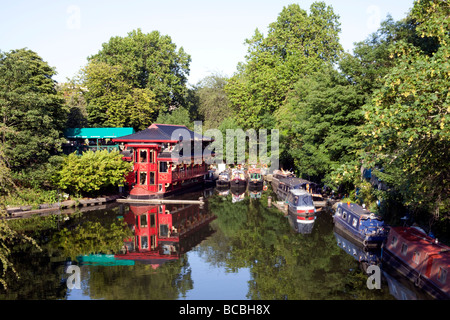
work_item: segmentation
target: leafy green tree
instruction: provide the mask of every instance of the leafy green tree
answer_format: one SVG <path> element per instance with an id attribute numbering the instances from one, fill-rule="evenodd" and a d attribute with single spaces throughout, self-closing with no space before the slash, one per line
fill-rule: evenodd
<path id="1" fill-rule="evenodd" d="M 406 41 L 400 41 L 392 48 L 391 55 L 399 60 L 385 78 L 383 86 L 375 92 L 371 101 L 365 107 L 366 125 L 361 129 L 364 137 L 365 166 L 370 167 L 377 165 L 383 169 L 378 175 L 391 186 L 400 191 L 405 201 L 413 210 L 424 209 L 438 217 L 441 212 L 448 212 L 449 178 L 450 174 L 448 164 L 450 159 L 449 108 L 450 103 L 449 86 L 449 49 L 450 37 L 448 31 L 438 26 L 450 24 L 449 3 L 438 1 L 416 1 L 408 17 L 415 22 L 417 36 L 426 39 L 429 44 L 438 41 L 438 50 L 425 50 Z"/>
<path id="2" fill-rule="evenodd" d="M 131 164 L 122 160 L 121 154 L 115 150 L 111 152 L 104 150 L 95 152 L 91 151 L 84 152 L 82 156 L 78 156 L 74 153 L 70 154 L 64 159 L 61 170 L 56 173 L 54 177 L 55 182 L 58 187 L 73 194 L 95 194 L 104 191 L 109 187 L 119 186 L 124 184 L 125 178 L 125 174 L 132 170 Z"/>
<path id="3" fill-rule="evenodd" d="M 64 107 L 63 100 L 55 89 L 55 81 L 51 78 L 56 74 L 54 70 L 33 51 L 26 49 L 20 49 L 0 54 L 0 139 L 5 147 L 4 152 L 9 167 L 14 171 L 26 168 L 31 169 L 46 162 L 50 156 L 60 150 L 62 140 L 62 131 L 67 118 L 67 111 Z"/>
<path id="4" fill-rule="evenodd" d="M 167 111 L 171 107 L 177 107 L 184 106 L 187 93 L 187 77 L 189 73 L 190 56 L 186 54 L 182 47 L 178 49 L 169 36 L 161 34 L 157 31 L 145 34 L 138 29 L 131 32 L 125 37 L 112 37 L 108 42 L 103 44 L 102 49 L 96 54 L 88 58 L 89 62 L 84 71 L 84 84 L 87 89 L 88 114 L 91 125 L 105 125 L 132 126 L 136 129 L 142 129 L 147 127 L 157 118 L 159 111 Z"/>
<path id="5" fill-rule="evenodd" d="M 127 81 L 124 69 L 122 65 L 112 66 L 103 62 L 91 61 L 84 70 L 84 75 L 83 84 L 88 89 L 84 94 L 88 102 L 87 109 L 89 124 L 96 125 L 116 127 L 130 126 L 138 130 L 144 129 L 150 125 L 151 121 L 158 112 L 157 102 L 155 99 L 155 94 L 149 88 L 140 88 L 134 87 Z"/>
<path id="6" fill-rule="evenodd" d="M 86 105 L 87 105 L 85 97 L 83 94 L 84 91 L 82 87 L 79 86 L 75 79 L 69 80 L 69 82 L 58 84 L 57 88 L 58 92 L 60 92 L 64 99 L 65 105 L 68 111 L 67 120 L 65 126 L 67 128 L 80 128 L 88 126 Z"/>
<path id="7" fill-rule="evenodd" d="M 156 120 L 156 123 L 165 124 L 179 125 L 183 125 L 192 130 L 193 130 L 193 123 L 190 118 L 190 114 L 188 110 L 186 108 L 180 107 L 170 112 L 164 113 L 160 113 L 160 114 Z"/>
<path id="8" fill-rule="evenodd" d="M 224 76 L 219 74 L 213 74 L 206 77 L 200 81 L 196 86 L 196 94 L 198 97 L 198 104 L 199 114 L 203 117 L 204 121 L 203 125 L 204 129 L 218 128 L 224 119 L 233 115 L 229 103 L 225 88 L 228 79 Z"/>
<path id="9" fill-rule="evenodd" d="M 333 177 L 340 171 L 341 166 L 356 165 L 358 157 L 357 152 L 359 144 L 357 135 L 359 127 L 363 121 L 361 109 L 364 100 L 353 85 L 341 74 L 332 67 L 324 72 L 315 73 L 299 80 L 287 99 L 287 103 L 280 108 L 276 114 L 282 134 L 286 137 L 283 146 L 294 161 L 294 165 L 300 175 L 318 181 L 322 181 L 337 188 L 339 184 L 335 182 Z"/>
<path id="10" fill-rule="evenodd" d="M 436 51 L 439 45 L 435 38 L 423 38 L 418 35 L 416 31 L 416 21 L 410 17 L 395 22 L 392 17 L 388 15 L 386 20 L 382 21 L 380 28 L 363 41 L 356 43 L 352 54 L 346 53 L 339 62 L 340 69 L 357 89 L 362 94 L 369 100 L 376 89 L 380 89 L 383 85 L 385 77 L 395 65 L 398 57 L 391 54 L 392 47 L 401 41 L 403 41 L 420 48 L 426 54 L 430 55 Z"/>
<path id="11" fill-rule="evenodd" d="M 276 21 L 270 24 L 267 37 L 256 29 L 254 36 L 245 42 L 248 46 L 248 52 L 245 63 L 239 64 L 237 73 L 230 79 L 226 87 L 226 91 L 237 120 L 243 128 L 273 128 L 275 122 L 271 114 L 283 104 L 289 91 L 302 76 L 318 70 L 323 66 L 335 63 L 343 50 L 339 42 L 340 22 L 330 6 L 326 6 L 323 2 L 316 2 L 311 5 L 309 14 L 295 3 L 283 8 Z"/>

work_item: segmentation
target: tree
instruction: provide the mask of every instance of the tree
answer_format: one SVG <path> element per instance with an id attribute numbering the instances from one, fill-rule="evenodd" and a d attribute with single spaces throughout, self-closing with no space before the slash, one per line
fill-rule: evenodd
<path id="1" fill-rule="evenodd" d="M 185 108 L 181 107 L 166 113 L 160 113 L 160 114 L 156 120 L 156 123 L 165 124 L 179 125 L 183 125 L 191 129 L 193 129 L 193 122 L 191 121 L 189 111 Z"/>
<path id="2" fill-rule="evenodd" d="M 62 131 L 67 118 L 67 111 L 63 105 L 63 100 L 55 89 L 55 81 L 51 79 L 55 74 L 54 70 L 33 51 L 26 49 L 20 49 L 0 54 L 0 138 L 5 147 L 4 153 L 10 168 L 14 171 L 27 168 L 32 169 L 46 162 L 50 156 L 59 150 L 62 142 Z"/>
<path id="3" fill-rule="evenodd" d="M 276 21 L 270 24 L 268 33 L 266 37 L 257 29 L 254 36 L 245 42 L 249 47 L 245 63 L 239 64 L 237 73 L 229 80 L 226 89 L 233 111 L 237 114 L 236 118 L 240 125 L 246 128 L 272 128 L 275 122 L 271 114 L 283 104 L 289 91 L 301 76 L 318 70 L 323 66 L 335 63 L 343 50 L 339 42 L 340 24 L 331 7 L 326 5 L 322 2 L 316 2 L 311 5 L 309 15 L 295 3 L 283 8 Z"/>
<path id="4" fill-rule="evenodd" d="M 417 35 L 416 28 L 416 23 L 414 19 L 406 18 L 399 21 L 394 21 L 392 17 L 388 15 L 386 20 L 382 21 L 380 28 L 365 40 L 361 42 L 356 43 L 352 54 L 346 53 L 339 62 L 340 69 L 361 94 L 365 95 L 367 102 L 371 97 L 373 92 L 383 86 L 384 78 L 395 65 L 398 57 L 391 55 L 391 48 L 401 41 L 403 41 L 420 48 L 426 53 L 430 55 L 436 51 L 439 46 L 435 38 L 423 38 Z"/>
<path id="5" fill-rule="evenodd" d="M 199 113 L 204 119 L 203 127 L 206 129 L 214 128 L 218 128 L 225 118 L 232 116 L 232 111 L 229 105 L 229 101 L 225 89 L 227 83 L 227 79 L 225 76 L 218 74 L 213 74 L 206 77 L 197 83 L 195 90 L 198 97 L 198 107 Z"/>
<path id="6" fill-rule="evenodd" d="M 69 82 L 65 83 L 58 84 L 57 88 L 58 92 L 60 92 L 64 99 L 65 105 L 68 111 L 67 120 L 65 126 L 67 128 L 80 128 L 88 126 L 86 106 L 86 101 L 83 92 L 84 92 L 83 88 L 78 85 L 75 80 L 70 80 Z"/>
<path id="7" fill-rule="evenodd" d="M 83 84 L 87 89 L 84 94 L 88 103 L 86 108 L 88 113 L 88 120 L 91 125 L 97 125 L 115 127 L 131 126 L 137 130 L 142 130 L 149 126 L 152 120 L 158 112 L 158 108 L 154 93 L 150 89 L 133 87 L 127 80 L 124 68 L 120 65 L 112 66 L 104 62 L 91 61 L 84 70 L 84 75 Z"/>
<path id="8" fill-rule="evenodd" d="M 298 172 L 306 177 L 338 187 L 340 181 L 336 182 L 335 176 L 340 170 L 342 166 L 355 165 L 359 143 L 357 135 L 359 126 L 363 123 L 361 108 L 364 100 L 353 85 L 341 74 L 332 67 L 319 73 L 314 73 L 299 80 L 287 99 L 287 103 L 280 108 L 275 114 L 280 129 L 285 137 L 284 147 L 289 156 L 293 159 L 294 165 Z"/>
<path id="9" fill-rule="evenodd" d="M 117 151 L 108 152 L 107 150 L 94 152 L 90 151 L 85 152 L 82 156 L 78 156 L 74 153 L 67 156 L 64 160 L 61 169 L 55 174 L 54 179 L 58 187 L 71 193 L 76 195 L 95 194 L 106 190 L 110 187 L 123 185 L 125 181 L 125 175 L 132 170 L 130 163 L 122 160 L 121 154 Z"/>
<path id="10" fill-rule="evenodd" d="M 424 209 L 438 217 L 441 211 L 448 212 L 448 201 L 450 174 L 448 166 L 450 159 L 450 136 L 448 128 L 450 107 L 449 85 L 449 33 L 439 26 L 448 25 L 450 8 L 448 3 L 439 1 L 416 1 L 408 17 L 415 23 L 417 36 L 432 44 L 438 43 L 438 50 L 434 47 L 427 50 L 406 41 L 399 41 L 393 48 L 390 55 L 399 59 L 385 79 L 381 88 L 375 91 L 371 101 L 364 108 L 367 124 L 361 129 L 365 139 L 364 149 L 365 155 L 364 160 L 367 167 L 380 166 L 384 171 L 376 173 L 391 186 L 401 193 L 405 201 L 413 210 Z"/>
<path id="11" fill-rule="evenodd" d="M 182 47 L 178 49 L 169 36 L 161 34 L 157 31 L 145 34 L 138 29 L 131 32 L 125 37 L 112 37 L 108 42 L 103 44 L 102 49 L 96 54 L 88 58 L 89 62 L 84 70 L 85 76 L 85 85 L 89 93 L 87 97 L 90 122 L 94 125 L 119 125 L 132 126 L 136 129 L 142 129 L 148 126 L 157 118 L 159 111 L 167 111 L 171 107 L 177 107 L 184 106 L 187 93 L 186 83 L 189 72 L 190 56 L 186 54 Z"/>

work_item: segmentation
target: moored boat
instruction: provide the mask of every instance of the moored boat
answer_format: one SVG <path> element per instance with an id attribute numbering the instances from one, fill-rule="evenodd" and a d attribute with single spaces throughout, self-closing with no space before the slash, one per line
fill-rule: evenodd
<path id="1" fill-rule="evenodd" d="M 288 214 L 294 226 L 295 230 L 300 230 L 304 224 L 313 224 L 316 219 L 316 210 L 313 203 L 312 197 L 309 193 L 302 189 L 293 189 L 290 190 L 286 199 L 288 206 Z"/>
<path id="2" fill-rule="evenodd" d="M 235 187 L 239 186 L 240 187 L 244 187 L 247 185 L 247 181 L 245 171 L 240 169 L 233 169 L 231 173 L 230 185 L 231 187 Z"/>
<path id="3" fill-rule="evenodd" d="M 336 227 L 341 229 L 346 234 L 351 237 L 356 241 L 360 243 L 365 247 L 372 248 L 380 247 L 382 243 L 386 238 L 387 234 L 383 222 L 380 217 L 357 204 L 348 202 L 349 203 L 338 203 L 335 214 L 333 218 Z"/>
<path id="4" fill-rule="evenodd" d="M 260 168 L 250 168 L 248 171 L 248 182 L 249 186 L 257 187 L 260 186 L 262 187 L 264 182 L 261 170 Z"/>
<path id="5" fill-rule="evenodd" d="M 231 177 L 230 172 L 227 170 L 220 173 L 217 180 L 216 181 L 216 186 L 219 187 L 225 188 L 226 187 L 230 188 L 230 183 Z"/>
<path id="6" fill-rule="evenodd" d="M 435 299 L 450 299 L 450 279 L 447 272 L 450 268 L 450 247 L 439 243 L 435 239 L 428 236 L 422 230 L 415 227 L 392 227 L 382 248 L 382 260 L 383 266 L 390 267 L 404 276 L 418 287 L 422 289 Z"/>
<path id="7" fill-rule="evenodd" d="M 313 183 L 307 180 L 295 177 L 280 177 L 280 178 L 272 180 L 272 187 L 280 201 L 281 200 L 285 200 L 291 190 L 298 189 L 302 189 L 309 192 Z"/>

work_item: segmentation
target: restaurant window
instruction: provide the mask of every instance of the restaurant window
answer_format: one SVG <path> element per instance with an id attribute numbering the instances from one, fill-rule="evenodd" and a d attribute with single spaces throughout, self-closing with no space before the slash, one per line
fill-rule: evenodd
<path id="1" fill-rule="evenodd" d="M 148 236 L 142 236 L 141 239 L 141 248 L 144 249 L 148 249 Z"/>
<path id="2" fill-rule="evenodd" d="M 150 181 L 149 185 L 155 185 L 155 172 L 150 172 Z"/>
<path id="3" fill-rule="evenodd" d="M 168 171 L 168 167 L 167 162 L 159 162 L 159 172 L 162 173 L 167 173 Z"/>
<path id="4" fill-rule="evenodd" d="M 139 177 L 139 184 L 142 185 L 146 185 L 147 183 L 147 172 L 140 172 Z"/>
<path id="5" fill-rule="evenodd" d="M 140 220 L 141 220 L 140 222 L 140 226 L 146 228 L 147 226 L 147 215 L 145 214 L 146 215 L 141 215 Z"/>
<path id="6" fill-rule="evenodd" d="M 155 227 L 156 225 L 156 223 L 155 214 L 151 214 L 150 217 L 150 227 Z"/>
<path id="7" fill-rule="evenodd" d="M 404 243 L 402 245 L 401 252 L 404 256 L 405 255 L 407 254 L 407 250 L 408 246 Z"/>
<path id="8" fill-rule="evenodd" d="M 442 283 L 446 283 L 447 275 L 447 270 L 442 267 L 439 267 L 438 276 L 438 280 Z"/>
<path id="9" fill-rule="evenodd" d="M 166 224 L 161 224 L 160 227 L 160 236 L 163 237 L 168 237 L 169 230 L 169 226 Z"/>
<path id="10" fill-rule="evenodd" d="M 139 162 L 142 163 L 146 163 L 147 161 L 147 150 L 145 149 L 141 150 L 139 150 Z"/>
<path id="11" fill-rule="evenodd" d="M 155 163 L 155 152 L 154 150 L 150 150 L 149 162 L 151 163 Z"/>
<path id="12" fill-rule="evenodd" d="M 419 264 L 420 260 L 420 253 L 419 253 L 415 251 L 413 254 L 413 260 L 415 264 Z"/>

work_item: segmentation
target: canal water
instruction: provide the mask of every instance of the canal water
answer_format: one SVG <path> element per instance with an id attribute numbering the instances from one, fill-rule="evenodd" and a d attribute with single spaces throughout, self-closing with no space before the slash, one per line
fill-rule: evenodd
<path id="1" fill-rule="evenodd" d="M 7 291 L 0 288 L 0 299 L 30 300 L 35 299 L 64 300 L 310 300 L 370 300 L 427 299 L 425 295 L 400 277 L 381 269 L 381 288 L 368 289 L 369 276 L 365 271 L 368 265 L 379 263 L 379 252 L 365 252 L 340 235 L 334 227 L 331 210 L 324 210 L 318 213 L 315 221 L 296 231 L 286 216 L 275 207 L 268 208 L 268 197 L 276 198 L 270 189 L 266 191 L 240 191 L 234 192 L 209 189 L 184 195 L 182 199 L 197 199 L 202 195 L 205 199 L 205 205 L 151 205 L 115 204 L 99 210 L 13 220 L 11 226 L 35 239 L 39 247 L 28 242 L 18 243 L 13 249 L 11 258 L 19 278 L 10 272 L 7 277 L 8 285 Z"/>

